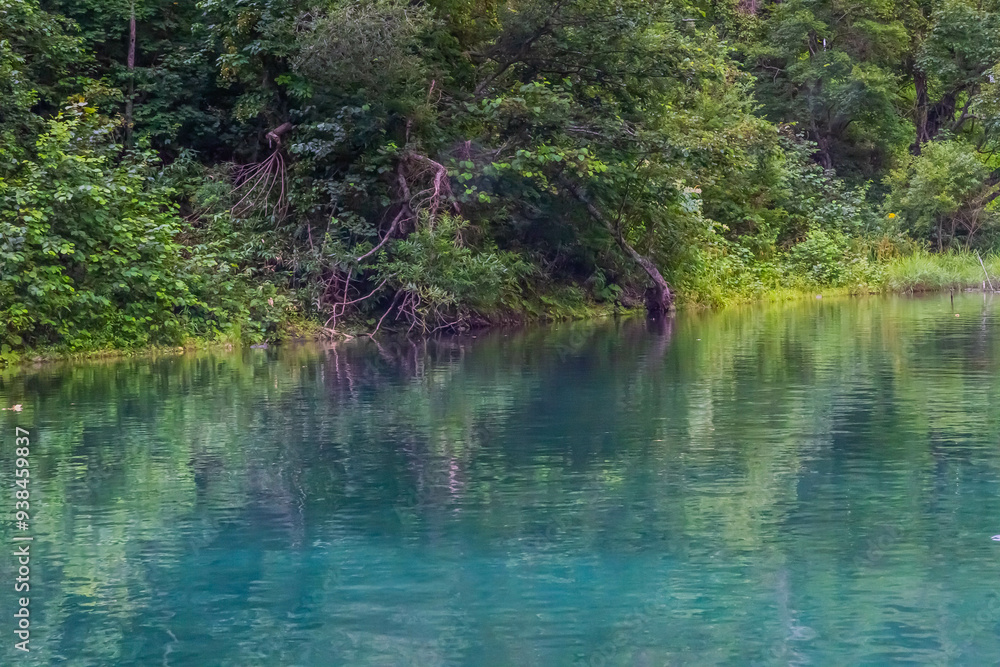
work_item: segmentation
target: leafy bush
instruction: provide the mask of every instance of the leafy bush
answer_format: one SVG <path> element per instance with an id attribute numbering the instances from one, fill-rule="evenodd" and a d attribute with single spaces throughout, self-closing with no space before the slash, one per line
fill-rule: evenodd
<path id="1" fill-rule="evenodd" d="M 448 322 L 456 323 L 465 319 L 471 314 L 488 314 L 509 304 L 519 293 L 519 281 L 530 269 L 515 253 L 501 252 L 490 246 L 476 250 L 462 242 L 462 232 L 469 224 L 459 217 L 443 216 L 431 224 L 425 219 L 421 227 L 406 238 L 394 242 L 378 264 L 380 278 L 387 281 L 396 290 L 399 312 L 423 328 Z"/>
<path id="2" fill-rule="evenodd" d="M 177 240 L 182 224 L 171 198 L 171 190 L 156 179 L 156 155 L 146 151 L 132 151 L 119 158 L 121 148 L 113 142 L 114 125 L 80 99 L 50 121 L 37 139 L 33 156 L 0 180 L 0 340 L 13 347 L 50 345 L 74 350 L 101 347 L 180 343 L 192 329 L 195 319 L 209 316 L 208 306 L 190 289 L 200 281 L 191 251 Z"/>
<path id="3" fill-rule="evenodd" d="M 803 280 L 808 284 L 827 286 L 872 289 L 879 287 L 884 279 L 882 269 L 874 255 L 878 247 L 870 247 L 863 237 L 850 237 L 840 232 L 813 229 L 806 239 L 791 248 L 785 257 L 785 269 L 792 281 Z"/>
<path id="4" fill-rule="evenodd" d="M 787 264 L 790 270 L 819 285 L 838 285 L 842 283 L 845 273 L 844 260 L 847 253 L 847 239 L 840 233 L 817 229 L 810 232 L 807 238 L 794 246 L 788 253 Z"/>
<path id="5" fill-rule="evenodd" d="M 943 140 L 927 144 L 919 156 L 911 158 L 905 166 L 892 174 L 892 189 L 887 202 L 888 216 L 897 217 L 901 228 L 909 234 L 932 241 L 941 249 L 955 243 L 968 247 L 975 237 L 985 232 L 995 234 L 1000 221 L 989 203 L 989 198 L 992 188 L 988 180 L 991 170 L 978 156 L 974 146 L 959 141 Z"/>

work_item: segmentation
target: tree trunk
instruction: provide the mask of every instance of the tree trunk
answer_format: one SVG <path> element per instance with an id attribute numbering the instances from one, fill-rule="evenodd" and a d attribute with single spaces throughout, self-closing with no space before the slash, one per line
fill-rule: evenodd
<path id="1" fill-rule="evenodd" d="M 927 132 L 928 134 L 927 141 L 932 140 L 939 132 L 941 128 L 954 122 L 957 105 L 958 92 L 951 92 L 946 94 L 936 103 L 930 108 L 928 113 Z"/>
<path id="2" fill-rule="evenodd" d="M 819 163 L 825 170 L 833 170 L 833 162 L 830 150 L 830 138 L 826 135 L 822 134 L 821 135 L 817 129 L 816 140 L 816 144 L 818 149 L 817 156 Z"/>
<path id="3" fill-rule="evenodd" d="M 928 96 L 926 75 L 918 69 L 914 69 L 913 76 L 916 94 L 915 124 L 916 130 L 916 139 L 910 151 L 915 155 L 920 155 L 922 144 L 930 139 L 928 132 Z"/>
<path id="4" fill-rule="evenodd" d="M 663 315 L 674 309 L 672 290 L 654 263 L 636 250 L 626 241 L 617 226 L 599 210 L 583 189 L 565 178 L 561 178 L 561 182 L 574 197 L 584 204 L 591 216 L 606 228 L 618 244 L 630 257 L 635 263 L 643 269 L 652 281 L 653 285 L 646 292 L 646 306 L 648 315 L 655 317 Z"/>
<path id="5" fill-rule="evenodd" d="M 136 44 L 136 28 L 135 5 L 134 0 L 130 5 L 130 33 L 127 60 L 127 65 L 129 84 L 129 88 L 126 101 L 125 120 L 125 127 L 126 143 L 130 145 L 132 141 L 133 127 L 134 83 L 135 56 Z"/>
<path id="6" fill-rule="evenodd" d="M 933 140 L 942 128 L 955 122 L 954 118 L 957 108 L 958 95 L 960 91 L 953 91 L 944 95 L 935 103 L 930 102 L 928 91 L 928 84 L 926 75 L 918 69 L 914 68 L 913 74 L 916 96 L 916 106 L 914 119 L 916 130 L 916 139 L 911 148 L 912 155 L 920 155 L 922 145 Z M 963 114 L 962 123 L 966 119 Z"/>

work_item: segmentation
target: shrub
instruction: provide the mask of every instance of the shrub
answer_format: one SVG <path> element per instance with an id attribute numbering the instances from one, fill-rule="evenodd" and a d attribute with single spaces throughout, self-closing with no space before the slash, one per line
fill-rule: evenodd
<path id="1" fill-rule="evenodd" d="M 844 277 L 844 258 L 847 251 L 847 242 L 845 237 L 837 232 L 829 232 L 819 229 L 815 229 L 810 232 L 805 240 L 792 247 L 787 256 L 787 265 L 792 272 L 803 276 L 809 281 L 822 285 L 839 285 Z"/>
<path id="2" fill-rule="evenodd" d="M 996 213 L 988 206 L 991 187 L 988 178 L 991 169 L 979 158 L 973 145 L 951 140 L 942 140 L 926 144 L 919 156 L 912 157 L 905 167 L 892 173 L 892 188 L 887 203 L 887 215 L 898 219 L 900 227 L 911 235 L 933 241 L 940 250 L 956 242 L 968 247 L 975 237 L 985 231 L 992 235 L 996 233 L 998 225 Z"/>
<path id="3" fill-rule="evenodd" d="M 519 292 L 519 281 L 529 270 L 529 266 L 514 253 L 502 252 L 493 247 L 473 248 L 463 243 L 462 234 L 468 223 L 459 217 L 443 216 L 431 224 L 425 217 L 419 229 L 404 239 L 395 241 L 379 263 L 380 278 L 396 289 L 399 311 L 410 320 L 423 328 L 444 323 L 457 323 L 474 313 L 487 314 L 508 304 Z"/>
<path id="4" fill-rule="evenodd" d="M 120 157 L 121 148 L 113 142 L 114 125 L 80 99 L 50 121 L 35 143 L 33 155 L 0 180 L 0 341 L 15 348 L 47 345 L 74 350 L 101 347 L 180 343 L 192 328 L 192 318 L 206 318 L 210 310 L 189 288 L 199 280 L 191 251 L 176 240 L 182 224 L 171 198 L 171 190 L 156 179 L 156 156 L 148 151 L 132 151 Z"/>

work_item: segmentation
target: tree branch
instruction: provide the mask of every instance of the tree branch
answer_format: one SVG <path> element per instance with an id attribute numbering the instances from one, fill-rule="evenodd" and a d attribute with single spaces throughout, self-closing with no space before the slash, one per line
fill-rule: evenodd
<path id="1" fill-rule="evenodd" d="M 647 310 L 650 315 L 660 315 L 671 310 L 673 306 L 673 294 L 668 284 L 654 263 L 636 250 L 626 241 L 619 228 L 596 206 L 583 188 L 574 183 L 565 176 L 561 176 L 560 181 L 570 194 L 583 204 L 592 217 L 606 228 L 617 243 L 639 267 L 641 267 L 653 282 L 653 291 L 652 298 L 647 298 Z"/>

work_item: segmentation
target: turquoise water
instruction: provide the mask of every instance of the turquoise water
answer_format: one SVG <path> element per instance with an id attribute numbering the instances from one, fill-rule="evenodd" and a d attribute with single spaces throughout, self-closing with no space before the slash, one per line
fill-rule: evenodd
<path id="1" fill-rule="evenodd" d="M 1000 503 L 1000 304 L 980 295 L 945 297 L 813 301 L 702 314 L 685 312 L 660 328 L 636 321 L 565 325 L 419 342 L 352 342 L 328 349 L 306 346 L 41 367 L 0 375 L 0 406 L 23 405 L 23 412 L 0 412 L 0 486 L 13 514 L 15 425 L 31 433 L 31 654 L 14 651 L 15 558 L 0 555 L 0 663 L 91 665 L 697 665 L 995 664 L 1000 648 Z M 8 520 L 0 533 L 6 555 L 17 531 Z"/>

